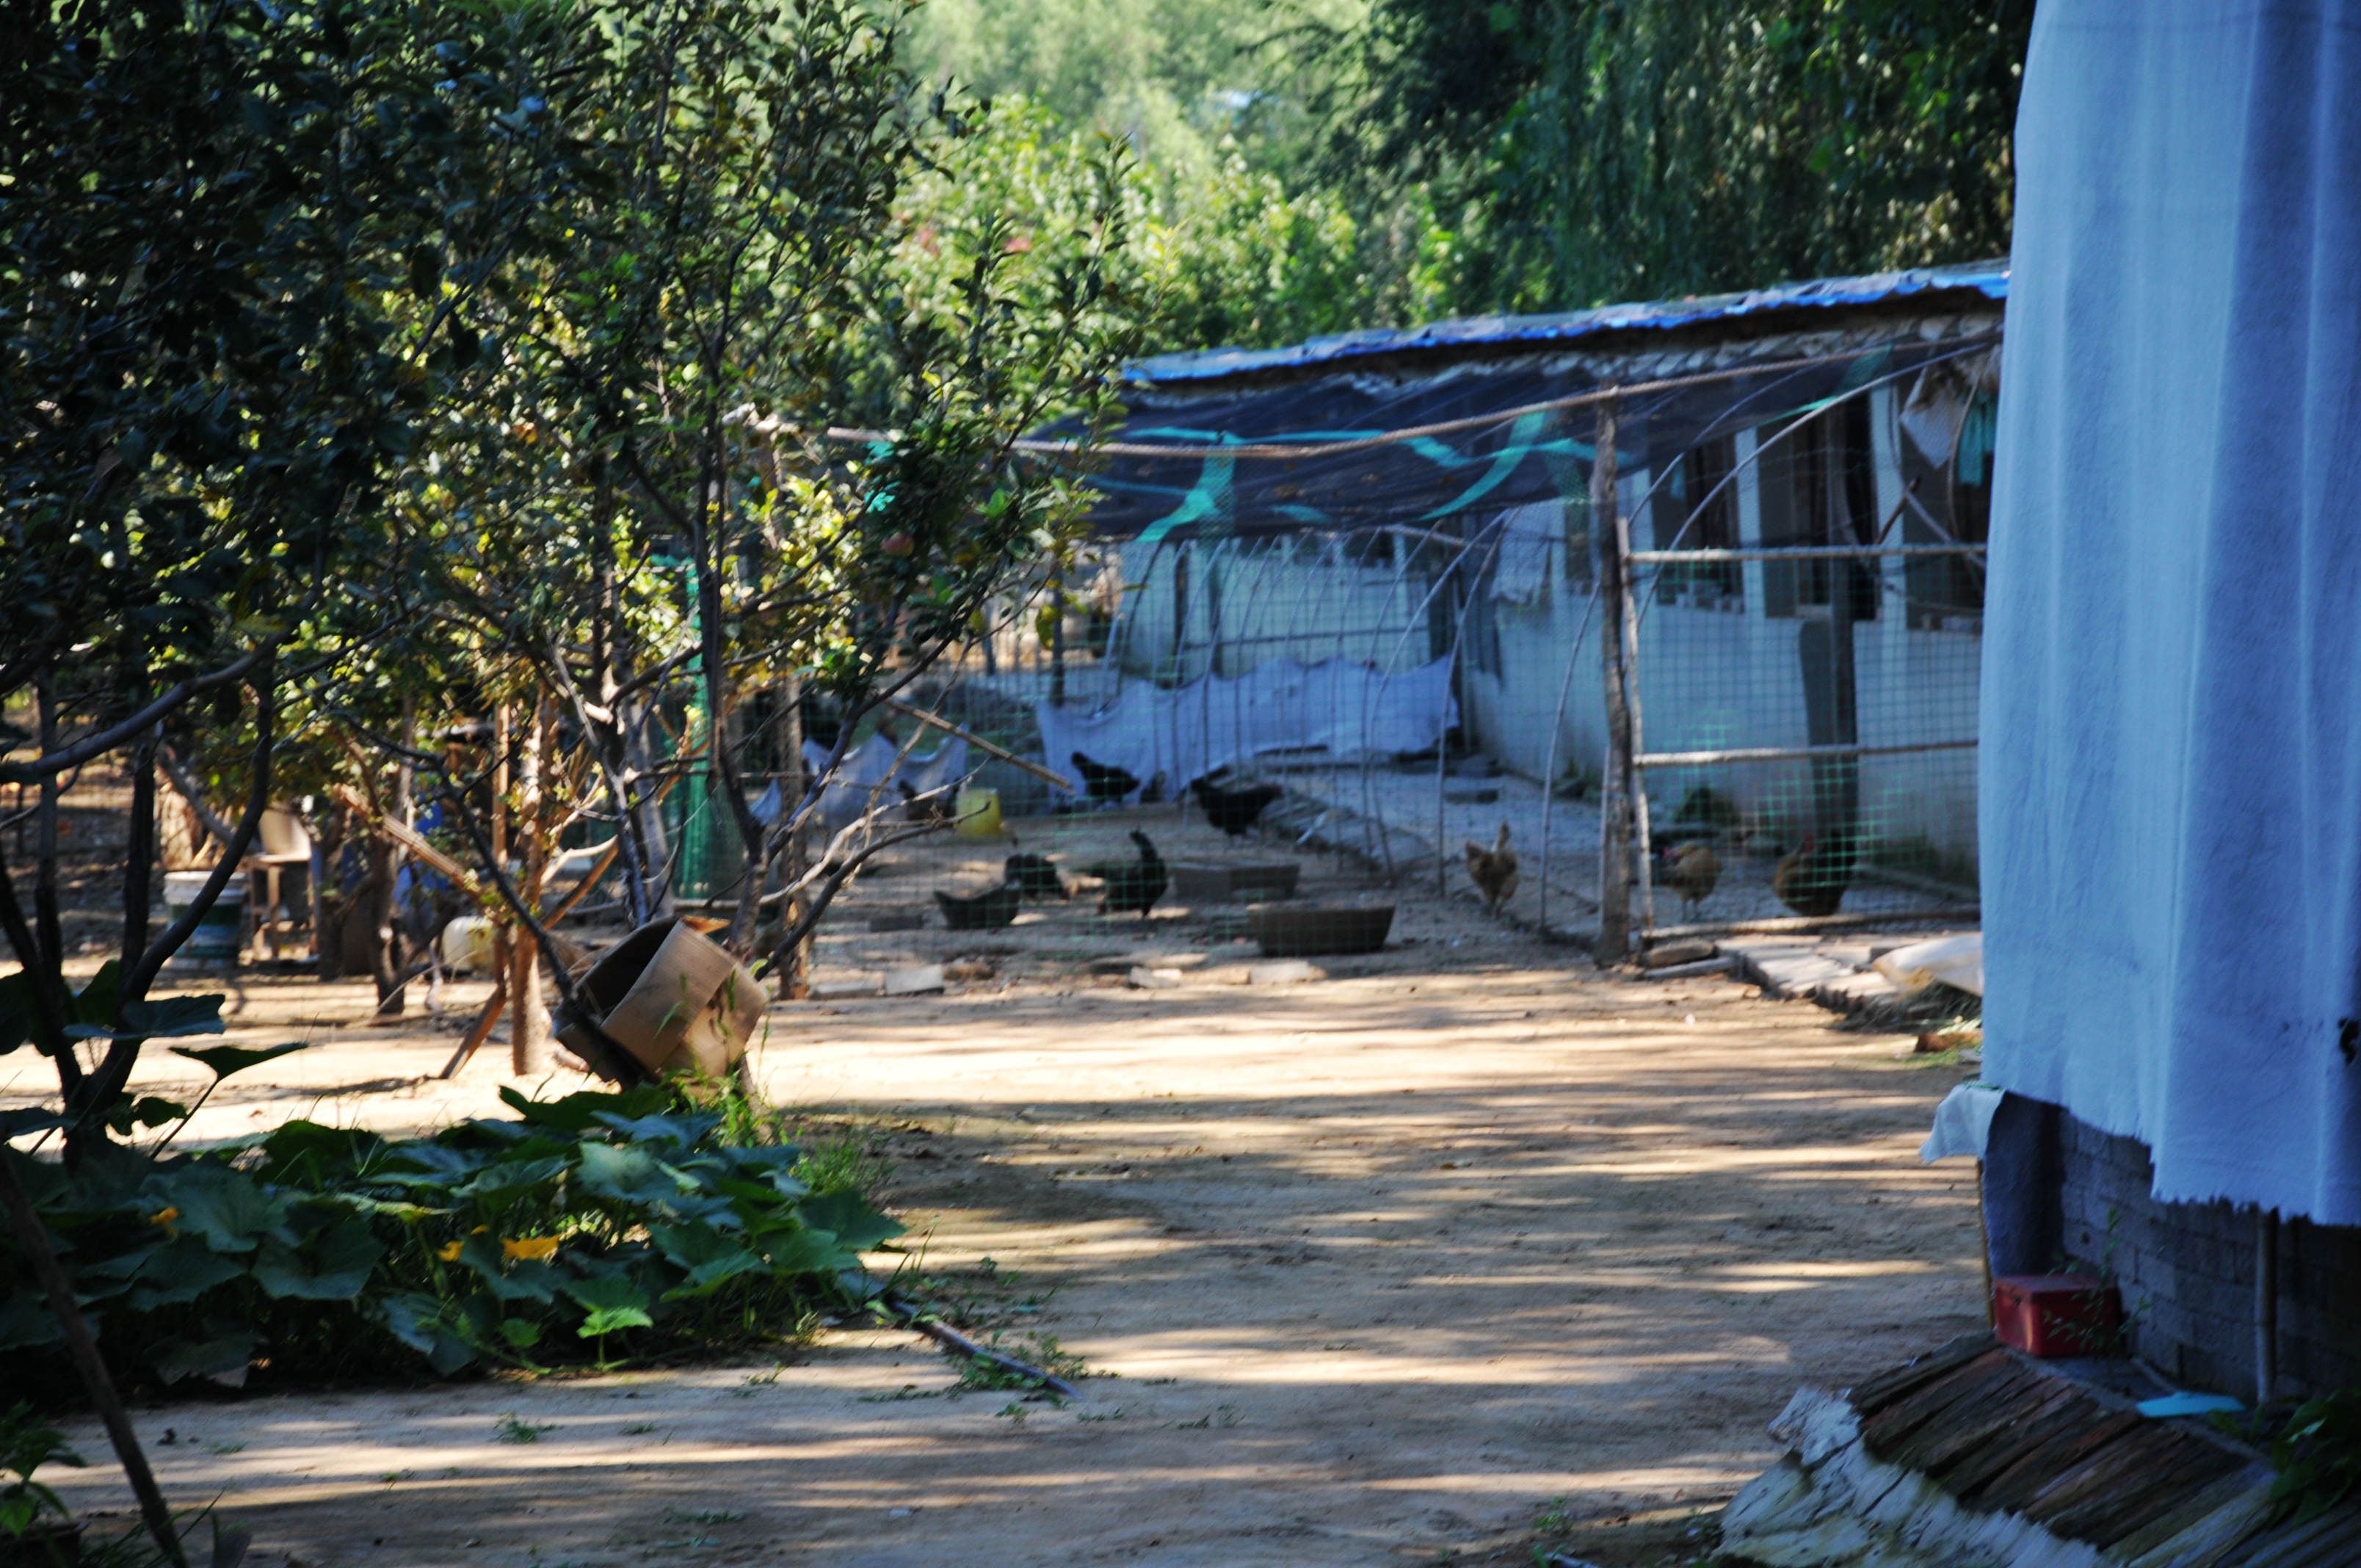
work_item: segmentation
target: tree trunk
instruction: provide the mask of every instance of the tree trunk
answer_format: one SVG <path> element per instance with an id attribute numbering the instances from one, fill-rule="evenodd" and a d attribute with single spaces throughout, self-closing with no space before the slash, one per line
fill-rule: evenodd
<path id="1" fill-rule="evenodd" d="M 798 677 L 787 676 L 780 684 L 777 749 L 782 821 L 791 817 L 811 785 L 803 758 L 802 689 Z M 812 938 L 808 934 L 784 952 L 776 971 L 775 992 L 782 1000 L 806 1000 L 810 996 Z M 807 832 L 790 834 L 781 851 L 784 861 L 783 885 L 791 885 L 808 871 Z M 796 921 L 803 911 L 792 905 L 782 910 L 779 918 L 784 923 Z"/>
<path id="2" fill-rule="evenodd" d="M 527 721 L 518 756 L 514 822 L 522 853 L 517 890 L 524 907 L 539 912 L 546 872 L 548 846 L 542 783 L 544 754 L 549 740 L 551 715 L 547 698 L 543 697 Z M 537 946 L 528 938 L 513 942 L 508 970 L 512 1073 L 519 1077 L 539 1077 L 550 1071 L 554 1059 Z"/>
<path id="3" fill-rule="evenodd" d="M 391 839 L 377 834 L 370 840 L 369 968 L 376 981 L 379 1016 L 399 1015 L 406 1010 L 407 995 L 401 978 L 406 962 L 397 894 L 402 851 Z M 414 770 L 406 758 L 396 766 L 389 814 L 405 826 L 415 827 Z M 417 738 L 414 698 L 403 698 L 400 735 L 405 751 L 414 751 Z"/>

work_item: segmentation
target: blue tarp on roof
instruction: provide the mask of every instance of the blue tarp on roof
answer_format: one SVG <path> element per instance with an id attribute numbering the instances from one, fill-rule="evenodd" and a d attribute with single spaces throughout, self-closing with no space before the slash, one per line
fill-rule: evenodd
<path id="1" fill-rule="evenodd" d="M 1795 310 L 1874 304 L 1934 292 L 1969 290 L 1995 302 L 2006 298 L 2008 275 L 2005 262 L 1988 262 L 1951 268 L 1926 269 L 1790 283 L 1749 291 L 1654 302 L 1615 304 L 1580 312 L 1533 315 L 1466 317 L 1403 329 L 1371 329 L 1315 338 L 1296 345 L 1268 349 L 1220 348 L 1164 355 L 1143 360 L 1129 367 L 1127 378 L 1139 385 L 1166 385 L 1277 370 L 1345 367 L 1356 360 L 1400 353 L 1463 347 L 1531 346 L 1538 350 L 1573 346 L 1588 338 L 1613 332 L 1664 329 Z"/>

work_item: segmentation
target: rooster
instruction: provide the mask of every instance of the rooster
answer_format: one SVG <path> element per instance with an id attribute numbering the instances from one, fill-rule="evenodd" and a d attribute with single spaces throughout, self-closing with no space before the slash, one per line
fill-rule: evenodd
<path id="1" fill-rule="evenodd" d="M 1496 913 L 1514 894 L 1520 883 L 1519 860 L 1510 846 L 1510 828 L 1504 820 L 1499 827 L 1493 846 L 1488 851 L 1472 840 L 1465 842 L 1466 863 L 1471 879 L 1478 890 L 1488 913 Z"/>
<path id="2" fill-rule="evenodd" d="M 1163 896 L 1169 883 L 1169 872 L 1153 843 L 1145 833 L 1134 829 L 1128 836 L 1140 852 L 1136 861 L 1100 864 L 1085 868 L 1086 872 L 1100 879 L 1104 884 L 1100 910 L 1102 914 L 1137 912 L 1145 921 L 1155 904 Z"/>
<path id="3" fill-rule="evenodd" d="M 1796 849 L 1779 860 L 1771 881 L 1774 894 L 1784 905 L 1801 916 L 1825 916 L 1837 913 L 1850 874 L 1850 860 L 1833 850 L 1822 850 L 1816 834 L 1806 834 Z"/>
<path id="4" fill-rule="evenodd" d="M 1663 881 L 1679 895 L 1685 915 L 1692 912 L 1715 890 L 1722 869 L 1712 845 L 1700 839 L 1668 844 L 1662 853 L 1665 865 Z"/>

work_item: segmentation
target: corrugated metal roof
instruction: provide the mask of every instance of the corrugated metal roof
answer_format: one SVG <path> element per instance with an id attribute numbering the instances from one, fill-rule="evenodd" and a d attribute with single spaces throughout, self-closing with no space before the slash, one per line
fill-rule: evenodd
<path id="1" fill-rule="evenodd" d="M 1130 366 L 1126 378 L 1137 384 L 1166 385 L 1271 371 L 1345 365 L 1356 360 L 1406 352 L 1526 345 L 1542 349 L 1568 346 L 1605 333 L 1667 328 L 1798 310 L 1872 304 L 1938 291 L 1971 291 L 1993 301 L 2005 300 L 2008 276 L 2006 263 L 1993 262 L 1950 268 L 1913 269 L 1858 277 L 1817 280 L 1741 292 L 1665 302 L 1609 305 L 1587 311 L 1549 314 L 1466 317 L 1403 329 L 1371 329 L 1315 338 L 1300 345 L 1270 349 L 1220 348 L 1158 356 Z"/>

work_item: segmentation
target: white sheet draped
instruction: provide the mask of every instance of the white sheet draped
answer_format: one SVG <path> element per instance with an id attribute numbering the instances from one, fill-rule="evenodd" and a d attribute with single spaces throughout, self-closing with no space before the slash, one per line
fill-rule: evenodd
<path id="1" fill-rule="evenodd" d="M 1393 674 L 1340 657 L 1307 666 L 1289 660 L 1272 661 L 1240 677 L 1208 675 L 1174 689 L 1127 682 L 1110 703 L 1090 711 L 1042 703 L 1036 709 L 1048 766 L 1070 773 L 1072 752 L 1128 772 L 1145 784 L 1162 777 L 1167 794 L 1217 768 L 1240 765 L 1268 751 L 1317 747 L 1338 758 L 1414 751 L 1434 747 L 1457 718 L 1451 681 L 1452 660 L 1448 657 Z"/>
<path id="2" fill-rule="evenodd" d="M 2237 1200 L 2340 1224 L 2361 1217 L 2361 0 L 2047 0 L 2037 14 L 2018 125 L 2015 249 L 2007 313 L 1983 681 L 1981 809 L 1986 942 L 1986 1078 L 2151 1146 L 2161 1200 Z"/>
<path id="3" fill-rule="evenodd" d="M 899 747 L 882 734 L 873 733 L 850 750 L 835 775 L 825 784 L 819 812 L 822 822 L 831 829 L 841 828 L 869 808 L 872 800 L 890 810 L 898 809 L 903 798 L 894 781 L 907 782 L 915 792 L 924 794 L 948 785 L 953 788 L 969 774 L 968 742 L 951 736 L 930 753 L 913 752 L 896 762 Z M 807 769 L 816 777 L 828 763 L 829 750 L 807 740 L 802 751 Z"/>

